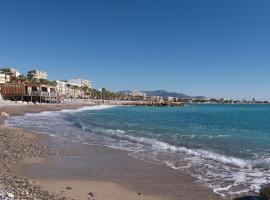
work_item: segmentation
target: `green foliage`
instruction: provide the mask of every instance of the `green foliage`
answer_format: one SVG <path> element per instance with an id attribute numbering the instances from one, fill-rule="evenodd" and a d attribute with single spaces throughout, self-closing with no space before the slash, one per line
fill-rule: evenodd
<path id="1" fill-rule="evenodd" d="M 2 67 L 4 68 L 0 68 L 0 72 L 6 74 L 10 74 L 11 72 L 11 68 L 7 67 Z"/>

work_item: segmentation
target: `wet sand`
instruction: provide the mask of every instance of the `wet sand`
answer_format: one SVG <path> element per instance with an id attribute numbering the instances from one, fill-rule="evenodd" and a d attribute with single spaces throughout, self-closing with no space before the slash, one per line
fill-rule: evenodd
<path id="1" fill-rule="evenodd" d="M 101 199 L 105 200 L 128 199 L 146 199 L 144 200 L 161 199 L 211 199 L 216 200 L 221 198 L 208 189 L 205 185 L 199 183 L 189 175 L 184 172 L 174 170 L 163 166 L 146 163 L 130 157 L 126 151 L 120 151 L 105 147 L 95 146 L 80 144 L 54 137 L 39 134 L 39 141 L 42 145 L 46 145 L 50 151 L 59 153 L 53 154 L 49 154 L 44 158 L 38 158 L 26 159 L 13 167 L 13 173 L 19 176 L 36 181 L 38 185 L 48 191 L 70 199 Z M 0 109 L 13 115 L 20 115 L 27 112 L 39 112 L 45 110 L 59 110 L 67 108 L 76 109 L 84 105 L 64 105 L 42 106 L 17 106 L 4 107 Z"/>

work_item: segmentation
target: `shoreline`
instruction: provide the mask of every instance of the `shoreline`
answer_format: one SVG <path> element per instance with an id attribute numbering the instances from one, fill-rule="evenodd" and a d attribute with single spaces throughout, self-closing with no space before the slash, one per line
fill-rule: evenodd
<path id="1" fill-rule="evenodd" d="M 39 183 L 42 188 L 49 191 L 59 197 L 63 197 L 79 199 L 85 199 L 85 197 L 96 199 L 155 199 L 223 199 L 201 183 L 196 182 L 194 178 L 184 172 L 174 170 L 163 166 L 159 166 L 147 163 L 128 156 L 126 152 L 105 147 L 76 144 L 69 141 L 60 141 L 56 138 L 34 133 L 38 138 L 38 142 L 47 147 L 50 151 L 57 152 L 56 154 L 46 155 L 44 159 L 35 158 L 33 161 L 26 160 L 15 167 L 13 173 L 18 176 L 22 176 L 27 179 L 32 179 Z M 77 109 L 86 105 L 48 105 L 47 106 L 39 105 L 32 106 L 28 105 L 16 106 L 16 109 L 12 111 L 11 106 L 6 106 L 0 107 L 1 111 L 7 112 L 12 115 L 18 115 L 31 112 L 54 111 L 65 109 Z M 76 185 L 86 185 L 89 187 L 83 188 Z M 98 190 L 101 186 L 106 189 Z M 65 188 L 71 187 L 71 190 Z M 88 188 L 92 188 L 91 192 Z"/>

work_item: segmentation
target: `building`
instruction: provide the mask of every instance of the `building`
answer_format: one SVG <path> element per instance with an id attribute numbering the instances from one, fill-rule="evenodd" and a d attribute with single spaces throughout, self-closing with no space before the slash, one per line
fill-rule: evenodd
<path id="1" fill-rule="evenodd" d="M 44 84 L 38 83 L 5 83 L 1 84 L 1 93 L 4 99 L 19 101 L 18 100 L 24 101 L 47 102 L 52 102 L 52 99 L 57 100 L 57 96 L 56 87 L 51 85 Z"/>
<path id="2" fill-rule="evenodd" d="M 69 96 L 69 92 L 68 85 L 67 81 L 63 81 L 57 80 L 56 83 L 57 83 L 56 86 L 56 90 L 60 97 L 61 96 Z"/>
<path id="3" fill-rule="evenodd" d="M 154 101 L 162 101 L 165 99 L 163 97 L 159 96 L 149 96 L 149 98 L 148 96 L 149 100 Z"/>
<path id="4" fill-rule="evenodd" d="M 0 83 L 4 83 L 9 82 L 12 78 L 16 78 L 20 76 L 20 72 L 16 69 L 12 68 L 2 68 L 0 71 Z"/>
<path id="5" fill-rule="evenodd" d="M 16 78 L 20 76 L 21 75 L 19 71 L 17 69 L 11 68 L 9 73 L 10 77 L 16 77 Z"/>
<path id="6" fill-rule="evenodd" d="M 32 70 L 28 72 L 28 76 L 31 76 L 35 79 L 46 79 L 47 81 L 48 77 L 48 73 L 44 71 L 42 71 L 38 69 L 34 70 Z"/>
<path id="7" fill-rule="evenodd" d="M 81 79 L 81 86 L 84 87 L 85 86 L 89 88 L 92 88 L 92 81 L 83 79 Z"/>
<path id="8" fill-rule="evenodd" d="M 83 97 L 85 95 L 82 88 L 84 87 L 88 87 L 89 89 L 92 88 L 92 81 L 84 79 L 74 78 L 75 79 L 71 79 L 67 80 L 68 91 L 68 95 L 71 97 L 75 97 L 75 98 L 79 97 Z"/>
<path id="9" fill-rule="evenodd" d="M 147 96 L 146 93 L 135 91 L 134 91 L 130 94 L 133 96 L 137 96 L 146 97 Z"/>
<path id="10" fill-rule="evenodd" d="M 75 79 L 71 79 L 67 80 L 67 83 L 74 86 L 84 87 L 85 86 L 89 88 L 92 88 L 92 81 L 84 79 L 74 78 Z"/>
<path id="11" fill-rule="evenodd" d="M 75 78 L 77 79 L 68 79 L 67 82 L 69 85 L 81 87 L 82 85 L 81 79 Z"/>
<path id="12" fill-rule="evenodd" d="M 0 73 L 0 84 L 6 83 L 10 81 L 10 75 L 2 73 Z"/>
<path id="13" fill-rule="evenodd" d="M 176 98 L 169 96 L 168 97 L 168 101 L 174 101 Z"/>

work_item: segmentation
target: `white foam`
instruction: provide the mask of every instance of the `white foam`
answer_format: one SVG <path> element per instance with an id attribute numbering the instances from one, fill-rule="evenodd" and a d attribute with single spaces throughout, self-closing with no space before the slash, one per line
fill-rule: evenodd
<path id="1" fill-rule="evenodd" d="M 176 167 L 172 162 L 168 161 L 163 161 L 164 164 L 173 169 L 178 170 L 182 168 L 184 167 Z"/>
<path id="2" fill-rule="evenodd" d="M 64 109 L 58 112 L 67 113 L 72 113 L 85 111 L 92 110 L 99 110 L 112 108 L 117 106 L 113 105 L 97 105 L 95 106 L 85 106 L 85 107 L 74 110 L 70 109 Z"/>
<path id="3" fill-rule="evenodd" d="M 37 116 L 41 117 L 52 116 L 50 117 L 59 115 L 59 113 L 72 113 L 81 112 L 89 110 L 99 110 L 112 108 L 117 106 L 111 105 L 97 105 L 95 106 L 87 106 L 77 109 L 64 109 L 60 111 L 45 111 L 37 113 L 27 113 L 22 116 L 13 116 L 9 117 L 5 120 L 5 124 L 8 125 L 12 125 L 12 123 L 9 123 L 10 119 L 14 119 L 18 121 L 20 120 L 24 120 L 23 116 L 24 117 L 30 117 Z"/>
<path id="4" fill-rule="evenodd" d="M 233 177 L 233 178 L 235 181 L 235 183 L 245 183 L 247 180 L 246 174 L 242 172 L 238 172 L 240 173 L 236 173 Z"/>
<path id="5" fill-rule="evenodd" d="M 225 197 L 225 194 L 221 192 L 226 191 L 228 191 L 232 186 L 233 185 L 228 185 L 228 186 L 221 188 L 217 188 L 213 189 L 213 193 L 214 192 L 219 195 L 223 197 Z"/>
<path id="6" fill-rule="evenodd" d="M 191 149 L 184 147 L 179 147 L 154 139 L 150 139 L 148 138 L 131 136 L 125 133 L 125 131 L 119 130 L 107 130 L 103 129 L 104 132 L 112 134 L 115 136 L 119 137 L 120 139 L 124 139 L 128 140 L 132 142 L 142 143 L 153 147 L 154 149 L 159 150 L 171 151 L 172 153 L 179 152 L 187 153 L 187 154 L 208 159 L 216 160 L 225 164 L 228 164 L 243 168 L 248 167 L 250 167 L 250 161 L 230 156 L 220 155 L 222 154 L 215 153 L 211 151 L 200 149 Z"/>

